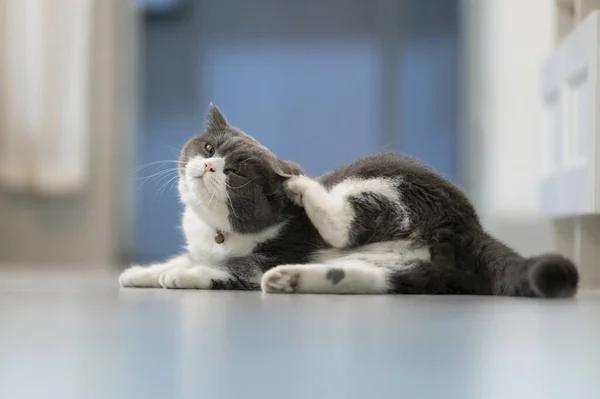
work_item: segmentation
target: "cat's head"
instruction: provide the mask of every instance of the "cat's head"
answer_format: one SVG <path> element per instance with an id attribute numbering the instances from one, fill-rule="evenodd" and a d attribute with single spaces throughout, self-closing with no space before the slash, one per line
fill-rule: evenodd
<path id="1" fill-rule="evenodd" d="M 303 173 L 302 169 L 292 162 L 281 160 L 257 141 L 239 129 L 230 125 L 216 106 L 210 103 L 205 133 L 189 140 L 182 149 L 179 164 L 179 191 L 182 202 L 193 209 L 200 217 L 212 226 L 219 229 L 241 233 L 255 233 L 282 221 L 290 211 L 294 211 L 294 206 L 284 193 L 283 184 L 289 177 Z"/>

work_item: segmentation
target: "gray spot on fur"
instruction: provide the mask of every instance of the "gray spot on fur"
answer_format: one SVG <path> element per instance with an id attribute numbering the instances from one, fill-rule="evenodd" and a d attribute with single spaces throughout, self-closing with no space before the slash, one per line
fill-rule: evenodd
<path id="1" fill-rule="evenodd" d="M 328 270 L 325 276 L 327 280 L 331 281 L 333 285 L 335 285 L 339 283 L 345 277 L 345 273 L 343 269 L 337 268 L 333 268 L 329 270 Z"/>

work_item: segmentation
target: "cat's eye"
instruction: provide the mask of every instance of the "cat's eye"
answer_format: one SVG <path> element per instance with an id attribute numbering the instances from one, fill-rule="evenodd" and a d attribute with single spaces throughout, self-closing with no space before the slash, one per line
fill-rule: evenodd
<path id="1" fill-rule="evenodd" d="M 235 174 L 239 176 L 241 176 L 240 171 L 238 169 L 230 168 L 225 168 L 223 171 L 223 173 L 228 174 Z"/>
<path id="2" fill-rule="evenodd" d="M 246 179 L 245 177 L 239 169 L 237 169 L 226 167 L 228 168 L 224 168 L 223 173 L 229 176 L 230 175 L 232 175 L 238 178 L 239 179 Z"/>
<path id="3" fill-rule="evenodd" d="M 207 143 L 204 146 L 204 147 L 208 154 L 212 155 L 210 156 L 214 155 L 215 151 L 215 149 L 211 144 Z"/>

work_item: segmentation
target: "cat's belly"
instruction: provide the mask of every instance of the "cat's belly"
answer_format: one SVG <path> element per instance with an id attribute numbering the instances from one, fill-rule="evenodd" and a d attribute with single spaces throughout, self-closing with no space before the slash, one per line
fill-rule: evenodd
<path id="1" fill-rule="evenodd" d="M 351 261 L 359 261 L 366 262 L 374 266 L 390 268 L 401 268 L 408 263 L 416 260 L 431 261 L 431 256 L 429 247 L 416 247 L 412 245 L 410 241 L 401 240 L 399 241 L 390 241 L 370 244 L 352 249 L 327 249 L 316 252 L 313 256 L 313 260 L 318 263 L 325 263 L 338 260 Z"/>

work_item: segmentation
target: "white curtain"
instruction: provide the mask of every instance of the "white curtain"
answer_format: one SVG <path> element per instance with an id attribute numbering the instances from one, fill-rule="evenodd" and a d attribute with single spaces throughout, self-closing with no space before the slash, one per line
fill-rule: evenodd
<path id="1" fill-rule="evenodd" d="M 89 166 L 88 148 L 90 125 L 90 100 L 92 13 L 93 0 L 0 0 L 0 187 L 45 195 L 64 195 L 80 191 L 87 179 Z"/>

